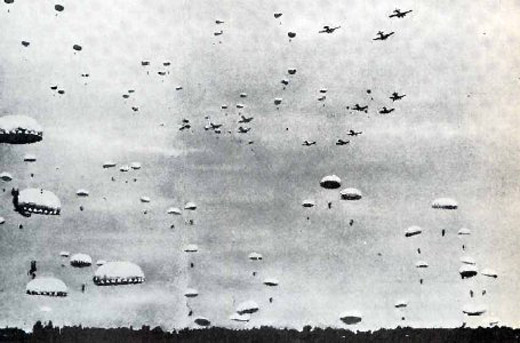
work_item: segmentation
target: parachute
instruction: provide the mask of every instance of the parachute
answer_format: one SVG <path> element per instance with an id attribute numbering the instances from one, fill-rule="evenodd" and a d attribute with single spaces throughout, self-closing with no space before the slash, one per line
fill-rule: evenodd
<path id="1" fill-rule="evenodd" d="M 131 169 L 130 168 L 128 165 L 124 165 L 120 167 L 120 171 L 123 172 L 127 172 Z"/>
<path id="2" fill-rule="evenodd" d="M 249 254 L 248 258 L 253 261 L 258 261 L 263 259 L 263 256 L 261 254 L 254 252 L 253 252 Z"/>
<path id="3" fill-rule="evenodd" d="M 240 315 L 247 314 L 251 314 L 256 312 L 260 309 L 259 308 L 258 304 L 254 301 L 250 300 L 240 303 L 237 307 L 236 312 Z"/>
<path id="4" fill-rule="evenodd" d="M 471 233 L 471 231 L 467 228 L 462 228 L 458 231 L 458 235 L 460 236 L 465 235 L 470 235 Z"/>
<path id="5" fill-rule="evenodd" d="M 279 281 L 277 279 L 273 278 L 268 278 L 263 281 L 264 285 L 269 286 L 277 286 L 279 285 Z"/>
<path id="6" fill-rule="evenodd" d="M 314 207 L 315 205 L 315 204 L 314 200 L 308 199 L 307 199 L 302 202 L 302 206 L 307 208 Z"/>
<path id="7" fill-rule="evenodd" d="M 61 257 L 68 257 L 70 256 L 70 252 L 66 251 L 61 251 L 60 254 Z"/>
<path id="8" fill-rule="evenodd" d="M 418 261 L 416 264 L 416 268 L 428 268 L 429 266 L 427 262 L 423 261 Z"/>
<path id="9" fill-rule="evenodd" d="M 64 6 L 60 5 L 61 4 L 56 4 L 55 6 L 55 10 L 59 12 L 62 12 L 64 10 Z"/>
<path id="10" fill-rule="evenodd" d="M 141 202 L 145 203 L 149 203 L 151 200 L 150 198 L 146 196 L 142 196 L 140 199 Z"/>
<path id="11" fill-rule="evenodd" d="M 210 320 L 204 317 L 197 317 L 194 321 L 197 325 L 202 326 L 207 326 L 211 325 L 211 324 Z"/>
<path id="12" fill-rule="evenodd" d="M 476 262 L 472 257 L 468 256 L 462 256 L 460 259 L 461 262 L 465 264 L 474 265 L 476 264 Z"/>
<path id="13" fill-rule="evenodd" d="M 73 49 L 77 51 L 81 51 L 82 49 L 82 47 L 80 45 L 76 44 L 74 44 L 73 47 Z"/>
<path id="14" fill-rule="evenodd" d="M 181 215 L 182 213 L 180 209 L 176 207 L 172 207 L 167 210 L 167 214 Z"/>
<path id="15" fill-rule="evenodd" d="M 9 115 L 7 116 L 0 117 L 0 143 L 17 144 L 28 144 L 41 141 L 43 136 L 43 131 L 41 127 L 33 118 L 20 115 Z"/>
<path id="16" fill-rule="evenodd" d="M 288 32 L 288 37 L 291 38 L 295 38 L 296 37 L 296 33 L 294 32 Z"/>
<path id="17" fill-rule="evenodd" d="M 246 98 L 247 96 L 247 94 L 245 93 L 240 93 L 240 97 L 242 98 Z"/>
<path id="18" fill-rule="evenodd" d="M 187 202 L 184 207 L 185 210 L 196 210 L 197 206 L 195 203 L 191 202 Z"/>
<path id="19" fill-rule="evenodd" d="M 408 304 L 407 301 L 401 300 L 403 301 L 398 301 L 395 305 L 394 304 L 395 308 L 403 308 L 407 307 Z"/>
<path id="20" fill-rule="evenodd" d="M 479 316 L 487 312 L 486 308 L 482 305 L 468 304 L 466 305 L 465 305 L 462 311 L 465 314 L 469 316 Z"/>
<path id="21" fill-rule="evenodd" d="M 33 214 L 55 215 L 59 215 L 61 210 L 61 203 L 57 196 L 52 192 L 34 188 L 30 188 L 20 191 L 17 189 L 12 189 L 13 201 L 15 211 L 19 212 L 21 215 L 29 217 Z"/>
<path id="22" fill-rule="evenodd" d="M 131 168 L 135 170 L 139 170 L 141 168 L 141 164 L 138 162 L 132 162 L 130 165 Z"/>
<path id="23" fill-rule="evenodd" d="M 0 225 L 5 223 L 5 218 L 0 216 Z"/>
<path id="24" fill-rule="evenodd" d="M 0 179 L 3 181 L 8 182 L 12 180 L 13 178 L 11 174 L 7 172 L 3 172 L 1 173 L 0 174 Z"/>
<path id="25" fill-rule="evenodd" d="M 67 287 L 64 282 L 56 278 L 50 277 L 39 277 L 32 280 L 27 284 L 26 289 L 26 294 L 33 295 L 39 295 L 50 296 L 63 297 L 67 295 Z"/>
<path id="26" fill-rule="evenodd" d="M 243 314 L 242 315 L 237 313 L 233 313 L 229 318 L 230 320 L 238 322 L 247 322 L 249 321 L 251 316 L 247 313 Z"/>
<path id="27" fill-rule="evenodd" d="M 422 232 L 422 228 L 418 226 L 411 226 L 407 228 L 405 232 L 405 237 L 410 237 L 421 234 Z"/>
<path id="28" fill-rule="evenodd" d="M 362 198 L 362 194 L 361 193 L 358 189 L 354 188 L 345 188 L 347 189 L 343 189 L 340 193 L 342 201 L 343 200 L 359 200 Z"/>
<path id="29" fill-rule="evenodd" d="M 75 254 L 70 257 L 70 262 L 71 266 L 80 268 L 82 267 L 86 267 L 91 266 L 92 262 L 92 260 L 90 256 L 86 254 L 80 253 L 76 254 Z"/>
<path id="30" fill-rule="evenodd" d="M 320 186 L 327 189 L 336 189 L 340 187 L 341 187 L 341 180 L 338 176 L 334 175 L 329 175 L 324 177 L 323 177 L 320 182 Z"/>
<path id="31" fill-rule="evenodd" d="M 432 203 L 432 208 L 437 209 L 455 210 L 458 208 L 458 204 L 454 199 L 450 198 L 437 198 L 439 199 L 435 199 Z"/>
<path id="32" fill-rule="evenodd" d="M 347 311 L 340 314 L 340 318 L 345 324 L 350 325 L 356 324 L 362 321 L 362 316 L 359 312 L 355 311 Z"/>
<path id="33" fill-rule="evenodd" d="M 141 268 L 137 265 L 131 262 L 123 261 L 117 261 L 115 262 L 107 262 L 98 268 L 93 278 L 94 283 L 98 286 L 116 285 L 137 284 L 142 283 L 146 280 L 144 274 Z"/>
<path id="34" fill-rule="evenodd" d="M 189 298 L 196 297 L 199 295 L 198 291 L 195 289 L 189 288 L 185 291 L 184 296 Z"/>
<path id="35" fill-rule="evenodd" d="M 111 161 L 107 161 L 103 163 L 103 167 L 104 169 L 111 168 L 115 167 L 117 164 L 116 162 Z"/>
<path id="36" fill-rule="evenodd" d="M 190 253 L 198 252 L 198 246 L 194 244 L 190 244 L 186 246 L 185 245 L 184 251 Z"/>
<path id="37" fill-rule="evenodd" d="M 275 98 L 274 101 L 274 105 L 279 105 L 281 104 L 283 99 L 281 98 Z"/>
<path id="38" fill-rule="evenodd" d="M 295 74 L 297 70 L 295 68 L 291 68 L 289 69 L 288 70 L 288 74 L 293 75 Z"/>
<path id="39" fill-rule="evenodd" d="M 459 268 L 459 274 L 460 274 L 462 279 L 469 278 L 470 278 L 478 274 L 478 272 L 477 268 L 473 265 L 464 264 L 464 265 Z"/>
<path id="40" fill-rule="evenodd" d="M 87 190 L 83 189 L 79 189 L 78 191 L 77 189 L 76 195 L 80 197 L 87 197 L 89 196 L 89 192 Z"/>
<path id="41" fill-rule="evenodd" d="M 23 157 L 24 162 L 35 162 L 37 159 L 35 155 L 29 154 L 24 155 L 24 159 Z"/>

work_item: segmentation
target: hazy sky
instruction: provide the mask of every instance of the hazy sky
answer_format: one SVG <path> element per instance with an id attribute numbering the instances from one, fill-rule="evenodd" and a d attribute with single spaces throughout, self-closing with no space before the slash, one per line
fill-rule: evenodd
<path id="1" fill-rule="evenodd" d="M 355 329 L 404 326 L 459 326 L 465 319 L 461 308 L 468 303 L 484 303 L 489 313 L 470 323 L 486 325 L 493 316 L 506 325 L 519 327 L 518 261 L 519 152 L 517 109 L 520 105 L 519 34 L 520 6 L 514 1 L 354 1 L 158 1 L 60 1 L 66 10 L 56 13 L 53 1 L 18 1 L 0 6 L 0 115 L 21 114 L 32 116 L 44 127 L 44 141 L 26 146 L 0 145 L 0 171 L 10 172 L 14 178 L 0 196 L 0 215 L 7 220 L 0 228 L 0 325 L 31 327 L 36 319 L 91 326 L 160 325 L 165 328 L 193 326 L 183 294 L 187 286 L 199 289 L 199 297 L 188 300 L 195 314 L 207 317 L 216 325 L 239 327 L 228 320 L 238 302 L 253 299 L 261 308 L 246 327 L 265 325 L 300 327 L 304 325 L 343 326 L 338 315 L 345 310 L 361 311 L 364 320 Z M 90 254 L 94 260 L 129 260 L 142 266 L 147 280 L 143 285 L 97 288 L 91 280 L 95 267 L 78 270 L 59 257 L 61 250 Z M 23 218 L 12 210 L 10 188 L 41 187 L 55 192 L 62 201 L 62 216 Z M 31 260 L 38 260 L 39 275 L 59 276 L 70 289 L 69 297 L 58 299 L 25 295 L 26 273 Z M 462 281 L 458 274 L 463 243 L 480 268 L 493 268 L 500 274 L 497 280 L 480 277 Z M 359 202 L 339 201 L 339 192 L 320 189 L 319 180 L 329 173 L 342 177 L 344 187 L 358 187 L 365 197 Z M 186 218 L 196 220 L 193 227 L 165 213 L 169 206 L 183 206 L 186 201 L 194 201 L 200 207 Z M 101 168 L 106 159 L 122 164 L 138 161 L 144 168 L 126 174 Z M 238 102 L 247 105 L 242 114 L 254 117 L 249 134 L 237 134 Z M 446 196 L 459 200 L 458 211 L 432 210 L 431 200 Z M 364 131 L 346 147 L 333 144 L 351 129 Z M 205 116 L 223 125 L 221 136 L 204 130 Z M 404 230 L 414 224 L 424 228 L 423 235 L 405 239 Z M 396 7 L 414 10 L 404 19 L 387 18 Z M 200 252 L 189 257 L 181 249 L 188 243 L 199 244 Z M 372 41 L 378 30 L 397 32 L 386 41 Z M 345 109 L 357 103 L 369 105 L 369 115 Z M 275 276 L 281 283 L 276 289 L 263 286 L 262 279 Z M 317 34 L 323 25 L 342 25 L 334 34 Z M 251 251 L 263 253 L 264 261 L 254 264 L 246 258 Z M 303 209 L 300 202 L 308 197 L 317 200 L 315 209 Z M 468 227 L 473 234 L 461 240 L 456 234 L 461 227 Z M 394 310 L 394 302 L 405 299 L 410 305 L 403 311 Z M 395 104 L 388 98 L 395 90 L 407 96 Z M 192 130 L 178 131 L 182 118 L 191 120 Z M 30 164 L 22 162 L 25 153 L 36 154 L 38 161 Z M 383 106 L 397 108 L 389 116 L 376 113 Z M 328 89 L 326 102 L 316 101 L 323 86 Z M 79 187 L 90 191 L 89 198 L 76 198 Z M 421 259 L 431 266 L 420 272 L 414 266 Z M 317 140 L 316 146 L 302 147 L 303 140 Z M 272 104 L 275 97 L 284 98 L 279 110 Z M 66 93 L 60 96 L 49 88 L 56 85 Z M 141 204 L 140 196 L 150 196 L 151 204 Z M 121 96 L 130 89 L 136 90 L 127 100 Z M 294 31 L 298 35 L 290 42 L 286 32 Z M 287 76 L 287 68 L 297 68 L 296 75 Z M 83 46 L 83 51 L 73 51 L 74 43 Z M 291 79 L 284 91 L 280 80 Z M 86 281 L 87 289 L 83 295 L 79 288 Z"/>

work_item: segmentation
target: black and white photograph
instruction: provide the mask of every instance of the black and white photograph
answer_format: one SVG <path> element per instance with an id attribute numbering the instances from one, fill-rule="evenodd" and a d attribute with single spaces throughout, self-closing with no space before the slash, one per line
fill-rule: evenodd
<path id="1" fill-rule="evenodd" d="M 140 342 L 520 342 L 520 2 L 516 0 L 347 0 L 259 0 L 0 0 L 0 342 L 85 343 Z"/>

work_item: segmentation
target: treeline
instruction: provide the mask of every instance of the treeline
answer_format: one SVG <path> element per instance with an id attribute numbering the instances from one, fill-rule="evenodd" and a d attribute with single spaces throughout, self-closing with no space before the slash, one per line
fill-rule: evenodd
<path id="1" fill-rule="evenodd" d="M 471 329 L 467 328 L 445 329 L 418 329 L 410 328 L 382 329 L 371 332 L 354 332 L 342 329 L 304 327 L 302 331 L 291 329 L 277 329 L 270 327 L 266 327 L 244 330 L 237 330 L 215 327 L 195 330 L 190 329 L 168 332 L 158 327 L 152 329 L 145 325 L 141 329 L 125 328 L 84 328 L 80 326 L 58 328 L 53 326 L 51 321 L 45 325 L 38 321 L 34 326 L 32 333 L 27 333 L 22 330 L 14 328 L 8 328 L 0 329 L 0 342 L 50 343 L 136 343 L 175 342 L 206 343 L 210 342 L 225 343 L 245 342 L 250 343 L 293 343 L 316 342 L 328 343 L 343 342 L 394 342 L 398 343 L 415 342 L 454 342 L 458 343 L 473 342 L 520 342 L 520 330 L 503 327 Z"/>

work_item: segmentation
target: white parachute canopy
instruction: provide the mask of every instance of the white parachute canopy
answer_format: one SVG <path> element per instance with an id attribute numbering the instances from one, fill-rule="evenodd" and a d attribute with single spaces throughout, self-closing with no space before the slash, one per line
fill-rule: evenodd
<path id="1" fill-rule="evenodd" d="M 61 203 L 59 199 L 53 192 L 35 188 L 28 188 L 20 191 L 18 198 L 18 206 L 33 205 L 56 209 L 61 209 Z"/>
<path id="2" fill-rule="evenodd" d="M 103 164 L 103 168 L 107 169 L 108 168 L 112 168 L 116 166 L 117 164 L 116 162 L 110 161 L 105 161 Z"/>
<path id="3" fill-rule="evenodd" d="M 360 200 L 362 197 L 362 192 L 355 188 L 347 188 L 340 191 L 341 199 L 344 200 Z"/>
<path id="4" fill-rule="evenodd" d="M 323 177 L 320 182 L 320 186 L 327 189 L 336 189 L 341 187 L 341 180 L 338 176 L 334 175 L 330 175 Z"/>
<path id="5" fill-rule="evenodd" d="M 263 281 L 264 285 L 269 286 L 277 286 L 279 285 L 279 281 L 277 279 L 273 278 L 267 278 Z"/>
<path id="6" fill-rule="evenodd" d="M 60 254 L 61 257 L 68 257 L 70 256 L 70 252 L 66 251 L 61 251 Z"/>
<path id="7" fill-rule="evenodd" d="M 82 253 L 78 253 L 73 255 L 70 257 L 70 263 L 73 264 L 79 264 L 88 265 L 92 264 L 92 260 L 90 256 L 86 254 Z"/>
<path id="8" fill-rule="evenodd" d="M 80 189 L 76 191 L 76 195 L 80 197 L 88 197 L 89 195 L 89 194 L 88 190 L 82 189 Z"/>
<path id="9" fill-rule="evenodd" d="M 340 316 L 341 321 L 342 321 L 346 324 L 351 325 L 359 323 L 362 319 L 362 315 L 357 311 L 346 311 L 340 314 Z"/>
<path id="10" fill-rule="evenodd" d="M 238 322 L 247 322 L 249 321 L 251 317 L 250 314 L 246 313 L 245 314 L 233 313 L 229 318 L 230 320 Z"/>
<path id="11" fill-rule="evenodd" d="M 422 228 L 418 226 L 411 226 L 407 228 L 405 232 L 405 237 L 411 237 L 422 233 Z"/>
<path id="12" fill-rule="evenodd" d="M 465 264 L 474 265 L 476 264 L 476 261 L 470 256 L 465 255 L 460 258 L 460 261 Z"/>
<path id="13" fill-rule="evenodd" d="M 124 165 L 120 167 L 120 171 L 123 172 L 127 172 L 131 169 L 130 168 L 128 165 Z"/>
<path id="14" fill-rule="evenodd" d="M 404 300 L 399 300 L 401 301 L 397 301 L 394 306 L 396 307 L 394 308 L 403 308 L 407 307 L 408 303 L 408 302 Z"/>
<path id="15" fill-rule="evenodd" d="M 253 252 L 249 254 L 248 257 L 250 260 L 255 261 L 262 260 L 263 258 L 263 256 L 259 253 L 255 252 Z"/>
<path id="16" fill-rule="evenodd" d="M 26 292 L 42 294 L 43 293 L 67 293 L 67 287 L 64 282 L 56 278 L 50 277 L 39 277 L 32 280 L 27 284 L 26 288 Z"/>
<path id="17" fill-rule="evenodd" d="M 167 210 L 167 214 L 180 215 L 182 214 L 181 208 L 180 210 L 178 207 L 171 207 Z"/>
<path id="18" fill-rule="evenodd" d="M 108 262 L 104 264 L 97 269 L 95 273 L 95 277 L 102 279 L 113 279 L 144 278 L 144 274 L 142 270 L 138 265 L 131 262 L 125 261 L 116 261 L 112 262 Z"/>
<path id="19" fill-rule="evenodd" d="M 0 216 L 0 224 L 4 224 L 5 222 L 5 218 L 4 218 Z"/>
<path id="20" fill-rule="evenodd" d="M 307 208 L 314 207 L 315 205 L 315 201 L 310 199 L 306 199 L 302 202 L 302 206 Z"/>
<path id="21" fill-rule="evenodd" d="M 259 310 L 259 306 L 256 302 L 252 300 L 248 300 L 239 304 L 237 307 L 236 312 L 241 315 L 246 314 L 251 314 L 256 312 Z"/>
<path id="22" fill-rule="evenodd" d="M 204 317 L 200 316 L 196 318 L 195 319 L 194 321 L 197 325 L 202 326 L 207 326 L 211 325 L 211 321 Z"/>
<path id="23" fill-rule="evenodd" d="M 439 199 L 435 199 L 432 203 L 432 208 L 437 209 L 441 209 L 454 210 L 458 208 L 458 204 L 455 199 L 449 198 L 437 198 Z"/>
<path id="24" fill-rule="evenodd" d="M 23 158 L 24 161 L 27 162 L 35 162 L 37 159 L 35 155 L 31 154 L 25 154 Z"/>
<path id="25" fill-rule="evenodd" d="M 3 172 L 1 173 L 0 174 L 0 179 L 6 182 L 8 182 L 12 180 L 13 178 L 11 174 L 7 172 Z"/>
<path id="26" fill-rule="evenodd" d="M 427 262 L 423 261 L 418 261 L 416 264 L 416 268 L 428 268 L 428 266 L 429 266 Z"/>
<path id="27" fill-rule="evenodd" d="M 194 252 L 198 252 L 198 246 L 195 244 L 189 244 L 184 247 L 184 251 L 190 253 Z"/>
<path id="28" fill-rule="evenodd" d="M 484 305 L 478 304 L 466 304 L 463 308 L 463 313 L 469 316 L 479 316 L 483 314 L 487 311 Z"/>
<path id="29" fill-rule="evenodd" d="M 140 199 L 141 202 L 145 203 L 149 203 L 151 200 L 150 198 L 146 196 L 142 196 Z"/>
<path id="30" fill-rule="evenodd" d="M 197 206 L 194 202 L 187 202 L 184 207 L 185 210 L 196 210 Z"/>
<path id="31" fill-rule="evenodd" d="M 141 164 L 138 162 L 132 162 L 130 165 L 131 168 L 135 170 L 139 170 L 141 168 Z"/>
<path id="32" fill-rule="evenodd" d="M 192 297 L 197 297 L 199 294 L 197 290 L 192 288 L 188 288 L 187 290 L 186 288 L 185 294 L 184 292 L 185 297 L 191 298 Z"/>
<path id="33" fill-rule="evenodd" d="M 42 132 L 42 127 L 38 124 L 36 120 L 30 117 L 21 115 L 8 115 L 6 116 L 0 117 L 0 131 L 4 131 L 8 132 L 17 130 L 18 129 L 24 129 L 28 131 Z"/>
<path id="34" fill-rule="evenodd" d="M 498 276 L 497 272 L 495 270 L 488 268 L 484 268 L 481 272 L 482 275 L 488 277 L 497 278 Z"/>
<path id="35" fill-rule="evenodd" d="M 470 235 L 471 233 L 471 231 L 467 228 L 462 228 L 458 231 L 458 235 L 462 236 L 463 235 Z"/>

